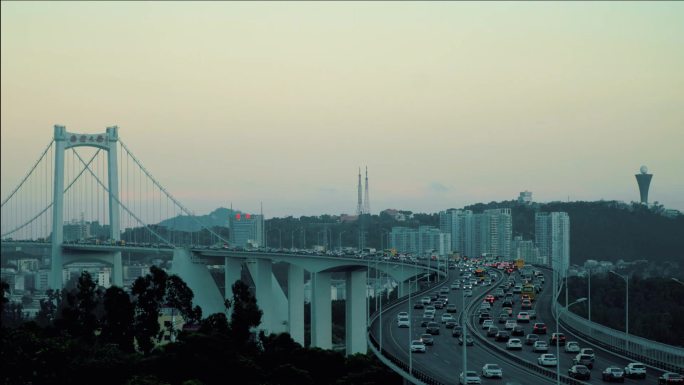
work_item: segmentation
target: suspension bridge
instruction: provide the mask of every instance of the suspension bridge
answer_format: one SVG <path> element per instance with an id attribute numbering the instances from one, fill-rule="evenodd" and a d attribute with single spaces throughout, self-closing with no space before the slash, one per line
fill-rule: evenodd
<path id="1" fill-rule="evenodd" d="M 267 332 L 289 332 L 295 341 L 304 344 L 304 271 L 311 273 L 311 345 L 323 348 L 332 348 L 331 300 L 331 278 L 333 273 L 343 274 L 346 280 L 347 334 L 347 354 L 366 352 L 367 292 L 368 262 L 360 259 L 320 256 L 316 257 L 278 253 L 252 253 L 213 249 L 206 246 L 228 242 L 218 230 L 205 225 L 149 172 L 118 135 L 118 126 L 107 127 L 104 133 L 69 133 L 64 126 L 55 125 L 53 138 L 17 185 L 2 201 L 1 239 L 3 247 L 36 247 L 45 249 L 50 259 L 49 287 L 55 289 L 63 288 L 63 266 L 76 262 L 97 261 L 112 267 L 112 284 L 123 287 L 122 250 L 166 254 L 172 256 L 171 273 L 179 275 L 195 293 L 195 303 L 201 307 L 205 316 L 225 311 L 224 298 L 230 297 L 229 290 L 220 291 L 206 266 L 224 264 L 226 289 L 240 278 L 243 266 L 247 268 L 254 282 L 257 301 L 264 313 L 260 327 Z M 409 279 L 433 269 L 414 265 L 386 264 L 374 267 L 399 283 L 400 293 L 406 289 Z M 288 264 L 287 295 L 273 274 L 272 265 L 281 262 Z M 195 231 L 178 231 L 173 222 L 185 215 L 196 224 Z"/>

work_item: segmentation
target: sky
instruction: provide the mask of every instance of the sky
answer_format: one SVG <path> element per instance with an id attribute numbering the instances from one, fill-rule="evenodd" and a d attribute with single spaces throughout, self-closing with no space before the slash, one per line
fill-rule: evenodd
<path id="1" fill-rule="evenodd" d="M 221 206 L 256 212 L 263 201 L 266 217 L 353 213 L 356 209 L 358 168 L 368 166 L 371 212 L 391 208 L 427 213 L 474 203 L 515 199 L 520 191 L 531 190 L 535 201 L 596 200 L 638 201 L 639 195 L 634 175 L 644 163 L 653 174 L 649 199 L 684 212 L 684 4 L 677 2 L 325 2 L 277 3 L 191 2 L 1 2 L 1 78 L 0 85 L 1 193 L 3 200 L 26 173 L 52 138 L 54 124 L 65 125 L 70 132 L 104 132 L 106 126 L 119 125 L 119 136 L 163 186 L 198 214 Z"/>

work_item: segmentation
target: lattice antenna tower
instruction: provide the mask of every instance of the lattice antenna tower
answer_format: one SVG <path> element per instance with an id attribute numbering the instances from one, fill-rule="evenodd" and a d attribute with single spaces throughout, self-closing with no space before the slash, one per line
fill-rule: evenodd
<path id="1" fill-rule="evenodd" d="M 359 166 L 358 183 L 358 196 L 356 214 L 360 216 L 363 212 L 362 193 L 361 175 L 360 168 Z"/>
<path id="2" fill-rule="evenodd" d="M 365 185 L 364 206 L 364 210 L 363 210 L 365 214 L 370 214 L 369 194 L 368 177 L 368 170 L 366 165 Z"/>

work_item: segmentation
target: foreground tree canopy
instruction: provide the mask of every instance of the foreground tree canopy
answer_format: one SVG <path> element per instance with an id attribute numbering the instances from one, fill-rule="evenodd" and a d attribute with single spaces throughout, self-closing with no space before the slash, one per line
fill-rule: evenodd
<path id="1" fill-rule="evenodd" d="M 130 294 L 117 286 L 102 291 L 85 271 L 74 288 L 51 292 L 41 304 L 41 310 L 36 319 L 27 322 L 21 319 L 21 306 L 10 305 L 6 297 L 6 284 L 2 284 L 2 326 L 0 330 L 0 358 L 3 363 L 0 379 L 2 385 L 31 384 L 52 385 L 97 383 L 101 385 L 195 385 L 225 384 L 227 379 L 240 377 L 243 384 L 400 384 L 402 379 L 371 356 L 361 355 L 346 357 L 338 352 L 304 348 L 292 340 L 288 334 L 264 336 L 253 332 L 260 323 L 262 314 L 253 295 L 242 281 L 235 281 L 232 300 L 226 302 L 226 309 L 232 308 L 230 320 L 221 312 L 201 319 L 201 309 L 192 306 L 193 293 L 181 278 L 152 267 L 150 274 L 135 281 Z M 163 308 L 174 308 L 192 327 L 178 333 L 175 342 L 160 345 L 162 330 L 158 320 Z"/>

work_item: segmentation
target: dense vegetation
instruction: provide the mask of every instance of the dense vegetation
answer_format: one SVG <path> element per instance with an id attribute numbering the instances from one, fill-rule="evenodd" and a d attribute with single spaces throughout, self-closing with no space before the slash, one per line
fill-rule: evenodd
<path id="1" fill-rule="evenodd" d="M 654 278 L 642 279 L 635 275 L 630 279 L 629 288 L 629 333 L 649 339 L 672 345 L 684 346 L 684 330 L 681 326 L 684 321 L 684 285 L 667 278 Z M 591 276 L 591 316 L 593 321 L 621 331 L 625 331 L 625 280 L 611 274 L 596 274 Z M 583 297 L 588 297 L 588 283 L 586 278 L 572 277 L 568 280 L 569 291 L 568 296 L 570 302 Z M 570 310 L 585 318 L 588 316 L 588 302 L 571 307 Z M 559 297 L 564 300 L 564 291 Z"/>
<path id="2" fill-rule="evenodd" d="M 222 384 L 240 379 L 241 384 L 399 384 L 400 378 L 372 357 L 360 354 L 349 357 L 337 352 L 303 348 L 287 335 L 256 336 L 250 331 L 261 322 L 262 313 L 247 286 L 239 280 L 232 286 L 233 299 L 225 304 L 232 310 L 230 320 L 222 313 L 214 314 L 200 321 L 201 309 L 191 306 L 193 293 L 178 276 L 169 276 L 162 270 L 153 267 L 150 274 L 135 281 L 130 294 L 115 286 L 103 291 L 95 285 L 88 273 L 84 273 L 73 288 L 50 293 L 50 298 L 44 301 L 38 318 L 27 323 L 21 320 L 21 306 L 9 306 L 6 296 L 7 284 L 2 284 L 2 324 L 0 330 L 0 359 L 4 363 L 0 383 L 4 385 L 33 384 L 168 385 Z M 175 342 L 159 345 L 164 330 L 159 326 L 158 319 L 161 307 L 172 307 L 195 327 L 177 334 Z"/>

